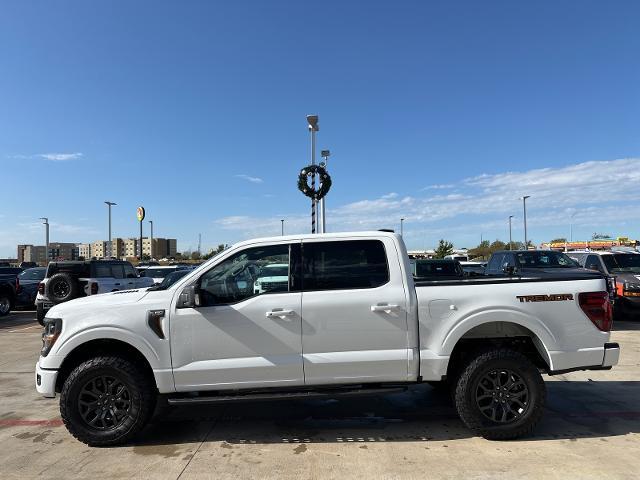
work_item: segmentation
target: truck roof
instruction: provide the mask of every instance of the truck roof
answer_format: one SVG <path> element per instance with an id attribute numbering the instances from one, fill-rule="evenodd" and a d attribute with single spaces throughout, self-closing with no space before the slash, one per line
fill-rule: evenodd
<path id="1" fill-rule="evenodd" d="M 231 246 L 235 247 L 249 245 L 256 243 L 271 242 L 285 242 L 299 240 L 314 240 L 325 239 L 329 240 L 334 239 L 341 239 L 346 237 L 353 238 L 394 238 L 400 241 L 401 237 L 400 234 L 391 232 L 381 231 L 359 231 L 355 232 L 341 232 L 318 234 L 311 234 L 313 233 L 291 235 L 254 238 L 236 243 Z"/>

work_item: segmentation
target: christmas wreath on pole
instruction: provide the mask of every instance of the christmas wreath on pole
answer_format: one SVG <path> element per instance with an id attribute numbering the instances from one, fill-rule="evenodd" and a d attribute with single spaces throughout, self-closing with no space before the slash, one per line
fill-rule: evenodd
<path id="1" fill-rule="evenodd" d="M 329 191 L 332 183 L 330 175 L 327 172 L 325 168 L 319 165 L 309 165 L 301 170 L 298 179 L 298 189 L 305 195 L 316 200 L 322 199 Z M 317 189 L 312 189 L 308 184 L 308 178 L 315 174 L 319 176 L 320 183 Z"/>

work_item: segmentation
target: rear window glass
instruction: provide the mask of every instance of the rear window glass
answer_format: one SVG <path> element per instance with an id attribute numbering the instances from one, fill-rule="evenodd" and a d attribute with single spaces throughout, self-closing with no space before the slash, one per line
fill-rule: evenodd
<path id="1" fill-rule="evenodd" d="M 325 290 L 374 288 L 389 282 L 389 272 L 386 255 L 383 243 L 377 240 L 356 240 L 352 241 L 318 242 L 303 244 L 303 290 Z"/>
<path id="2" fill-rule="evenodd" d="M 17 276 L 22 280 L 43 280 L 45 275 L 46 269 L 42 268 L 36 268 L 34 269 L 29 269 L 22 272 Z"/>

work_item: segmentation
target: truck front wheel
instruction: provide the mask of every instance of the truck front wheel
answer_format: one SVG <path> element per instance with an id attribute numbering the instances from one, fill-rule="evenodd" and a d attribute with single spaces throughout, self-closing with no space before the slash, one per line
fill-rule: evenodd
<path id="1" fill-rule="evenodd" d="M 156 399 L 155 390 L 150 378 L 130 361 L 121 357 L 101 356 L 83 362 L 72 371 L 63 385 L 60 401 L 61 416 L 69 432 L 80 441 L 91 446 L 108 446 L 126 443 L 146 425 L 154 409 Z"/>
<path id="2" fill-rule="evenodd" d="M 498 349 L 479 354 L 464 368 L 458 379 L 455 394 L 456 407 L 461 418 L 468 428 L 488 439 L 499 440 L 515 439 L 530 434 L 542 416 L 546 393 L 545 384 L 536 366 L 525 356 L 518 352 L 507 349 Z"/>

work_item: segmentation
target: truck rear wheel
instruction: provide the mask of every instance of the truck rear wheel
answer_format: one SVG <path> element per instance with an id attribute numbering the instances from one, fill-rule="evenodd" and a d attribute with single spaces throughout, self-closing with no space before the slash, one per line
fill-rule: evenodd
<path id="1" fill-rule="evenodd" d="M 150 379 L 130 361 L 124 358 L 104 356 L 87 360 L 75 368 L 67 378 L 62 389 L 60 401 L 60 410 L 63 421 L 71 434 L 82 442 L 92 446 L 108 446 L 126 443 L 145 426 L 154 410 L 156 399 L 155 390 Z"/>
<path id="2" fill-rule="evenodd" d="M 488 439 L 499 440 L 515 439 L 530 434 L 542 416 L 546 394 L 545 384 L 536 366 L 525 356 L 518 352 L 506 348 L 482 353 L 477 356 L 464 368 L 457 381 L 455 396 L 456 408 L 462 420 L 468 428 Z"/>

